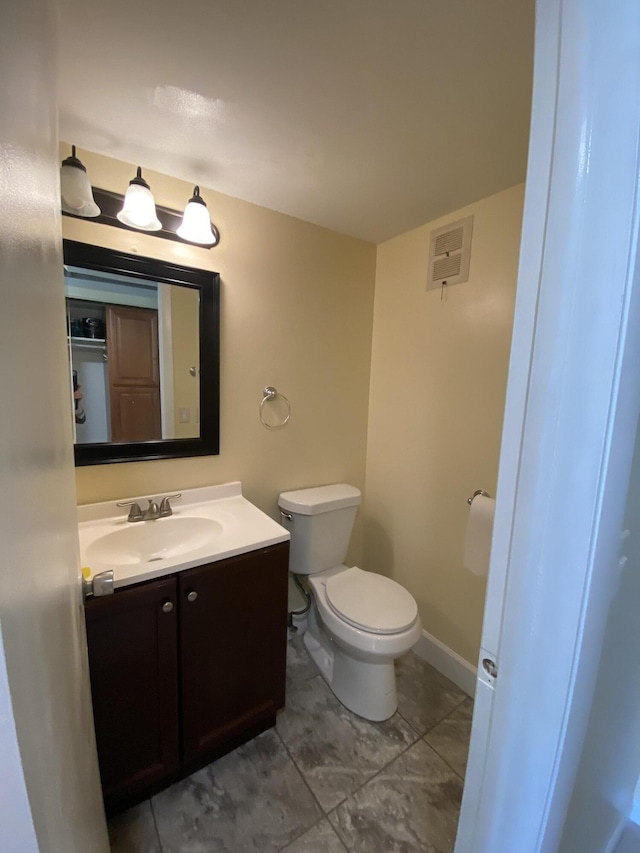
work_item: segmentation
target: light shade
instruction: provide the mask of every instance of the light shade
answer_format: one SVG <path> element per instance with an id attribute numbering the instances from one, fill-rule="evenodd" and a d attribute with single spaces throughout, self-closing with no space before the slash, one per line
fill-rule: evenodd
<path id="1" fill-rule="evenodd" d="M 137 176 L 130 181 L 125 196 L 122 210 L 117 213 L 118 220 L 129 227 L 145 231 L 154 231 L 161 230 L 162 225 L 157 216 L 154 198 L 147 183 L 141 176 L 141 167 L 137 167 Z"/>
<path id="2" fill-rule="evenodd" d="M 93 197 L 92 188 L 84 165 L 76 156 L 76 146 L 73 144 L 71 156 L 62 161 L 60 178 L 61 186 L 61 206 L 63 211 L 76 216 L 90 218 L 99 216 L 101 212 Z"/>
<path id="3" fill-rule="evenodd" d="M 186 206 L 181 224 L 176 233 L 183 239 L 190 242 L 203 245 L 210 245 L 216 243 L 216 238 L 213 232 L 206 204 L 200 195 L 199 186 L 194 186 L 194 194 Z"/>

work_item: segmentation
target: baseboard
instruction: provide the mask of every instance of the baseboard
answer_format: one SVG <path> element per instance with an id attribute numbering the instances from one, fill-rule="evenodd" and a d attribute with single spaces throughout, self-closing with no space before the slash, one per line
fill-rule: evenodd
<path id="1" fill-rule="evenodd" d="M 422 635 L 413 648 L 416 654 L 431 665 L 471 697 L 475 695 L 477 668 L 472 665 L 440 641 L 423 629 Z"/>

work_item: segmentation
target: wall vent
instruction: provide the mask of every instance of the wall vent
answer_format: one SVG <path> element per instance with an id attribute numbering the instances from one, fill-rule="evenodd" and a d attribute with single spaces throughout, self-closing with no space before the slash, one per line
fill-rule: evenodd
<path id="1" fill-rule="evenodd" d="M 433 230 L 430 235 L 430 247 L 427 290 L 439 289 L 444 285 L 449 286 L 467 281 L 469 277 L 470 256 L 473 221 L 473 215 Z"/>

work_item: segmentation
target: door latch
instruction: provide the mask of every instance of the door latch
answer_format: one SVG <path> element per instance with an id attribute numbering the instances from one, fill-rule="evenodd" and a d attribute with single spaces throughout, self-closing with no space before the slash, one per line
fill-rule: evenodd
<path id="1" fill-rule="evenodd" d="M 495 680 L 498 676 L 498 672 L 496 664 L 492 659 L 488 657 L 484 657 L 482 660 L 482 664 L 483 668 L 491 680 Z"/>

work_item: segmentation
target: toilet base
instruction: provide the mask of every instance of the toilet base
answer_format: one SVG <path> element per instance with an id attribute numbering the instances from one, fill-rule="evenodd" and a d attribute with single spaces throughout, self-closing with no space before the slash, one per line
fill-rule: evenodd
<path id="1" fill-rule="evenodd" d="M 346 654 L 342 649 L 329 635 L 314 615 L 310 621 L 309 628 L 304 635 L 304 644 L 328 685 L 342 704 L 359 716 L 372 721 L 382 721 L 391 717 L 397 709 L 397 701 L 395 672 L 393 659 L 384 659 L 374 662 L 357 659 Z"/>

